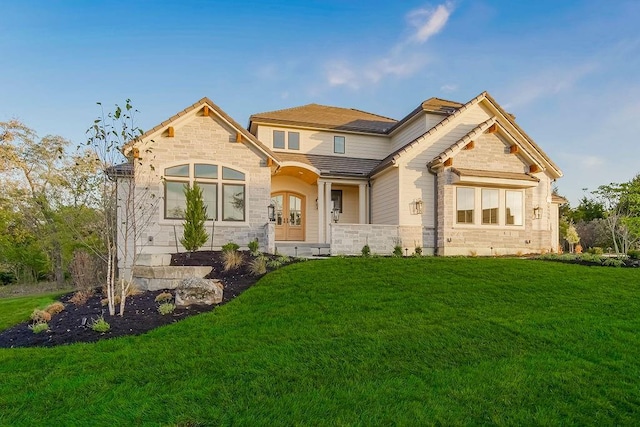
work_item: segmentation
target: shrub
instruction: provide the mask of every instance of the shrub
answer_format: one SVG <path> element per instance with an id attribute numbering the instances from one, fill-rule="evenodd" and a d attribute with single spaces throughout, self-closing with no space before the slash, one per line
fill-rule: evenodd
<path id="1" fill-rule="evenodd" d="M 414 253 L 414 255 L 418 257 L 422 256 L 423 250 L 421 246 L 415 246 Z"/>
<path id="2" fill-rule="evenodd" d="M 110 326 L 108 322 L 105 320 L 103 316 L 101 316 L 96 319 L 93 320 L 90 325 L 90 328 L 95 331 L 100 333 L 104 333 L 110 330 Z"/>
<path id="3" fill-rule="evenodd" d="M 0 284 L 1 286 L 8 285 L 17 281 L 16 275 L 12 272 L 0 271 Z"/>
<path id="4" fill-rule="evenodd" d="M 176 308 L 175 304 L 168 302 L 164 302 L 158 306 L 158 312 L 162 315 L 166 315 L 172 313 L 175 309 Z"/>
<path id="5" fill-rule="evenodd" d="M 50 321 L 51 319 L 51 314 L 44 310 L 36 309 L 35 308 L 30 317 L 33 322 L 36 323 L 45 323 Z"/>
<path id="6" fill-rule="evenodd" d="M 591 254 L 600 255 L 604 254 L 604 251 L 602 247 L 592 247 L 588 249 L 587 252 Z"/>
<path id="7" fill-rule="evenodd" d="M 575 247 L 575 253 L 580 254 L 583 252 L 583 249 L 581 245 L 579 244 L 578 243 Z"/>
<path id="8" fill-rule="evenodd" d="M 291 262 L 291 258 L 289 256 L 285 255 L 281 255 L 278 257 L 278 261 L 283 265 L 288 263 Z"/>
<path id="9" fill-rule="evenodd" d="M 114 303 L 115 305 L 120 304 L 121 300 L 121 295 L 118 293 L 117 292 L 114 296 Z M 108 298 L 104 298 L 100 300 L 102 306 L 107 306 L 108 304 Z"/>
<path id="10" fill-rule="evenodd" d="M 92 290 L 96 282 L 97 272 L 97 268 L 93 258 L 86 251 L 76 250 L 73 255 L 69 268 L 74 286 L 77 290 L 82 291 Z"/>
<path id="11" fill-rule="evenodd" d="M 370 248 L 368 244 L 367 244 L 362 247 L 361 253 L 363 257 L 369 257 L 371 253 Z"/>
<path id="12" fill-rule="evenodd" d="M 250 274 L 255 276 L 259 276 L 267 272 L 267 262 L 265 257 L 259 256 L 251 261 L 249 265 L 249 270 Z"/>
<path id="13" fill-rule="evenodd" d="M 93 291 L 89 290 L 80 290 L 76 292 L 75 292 L 73 296 L 70 298 L 69 302 L 77 306 L 81 305 L 85 305 L 90 297 L 93 295 Z"/>
<path id="14" fill-rule="evenodd" d="M 469 252 L 471 257 L 477 257 L 477 251 L 475 250 L 470 250 Z"/>
<path id="15" fill-rule="evenodd" d="M 127 297 L 132 296 L 140 295 L 144 293 L 143 292 L 135 283 L 130 283 L 130 284 L 127 290 L 126 295 Z"/>
<path id="16" fill-rule="evenodd" d="M 239 268 L 243 264 L 244 260 L 244 255 L 236 250 L 230 251 L 225 250 L 222 255 L 223 259 L 224 267 L 224 271 L 234 270 Z"/>
<path id="17" fill-rule="evenodd" d="M 277 269 L 281 267 L 282 265 L 282 263 L 277 259 L 274 259 L 267 261 L 266 266 L 272 269 Z"/>
<path id="18" fill-rule="evenodd" d="M 163 293 L 158 294 L 155 299 L 155 302 L 160 303 L 165 303 L 169 302 L 173 299 L 173 295 L 171 293 L 167 292 L 163 292 Z"/>
<path id="19" fill-rule="evenodd" d="M 399 245 L 395 245 L 393 251 L 392 255 L 395 257 L 401 257 L 403 256 L 402 251 L 402 247 Z"/>
<path id="20" fill-rule="evenodd" d="M 640 259 L 640 250 L 629 250 L 627 254 L 629 258 L 636 260 Z"/>
<path id="21" fill-rule="evenodd" d="M 37 334 L 48 330 L 49 329 L 48 324 L 47 322 L 37 322 L 37 323 L 29 325 L 28 327 L 32 330 L 34 334 Z"/>
<path id="22" fill-rule="evenodd" d="M 602 262 L 601 256 L 599 255 L 588 253 L 584 253 L 578 258 L 581 260 L 587 262 L 591 262 L 601 264 Z"/>
<path id="23" fill-rule="evenodd" d="M 621 267 L 624 265 L 624 261 L 620 259 L 616 258 L 606 258 L 602 263 L 603 266 L 617 267 Z"/>
<path id="24" fill-rule="evenodd" d="M 222 246 L 222 251 L 225 252 L 234 252 L 238 250 L 239 249 L 239 245 L 233 242 L 229 242 Z"/>
<path id="25" fill-rule="evenodd" d="M 256 256 L 259 254 L 259 242 L 257 238 L 248 243 L 248 247 L 251 253 L 251 255 Z"/>
<path id="26" fill-rule="evenodd" d="M 64 311 L 65 307 L 63 303 L 59 302 L 54 302 L 45 308 L 45 311 L 52 315 L 52 316 L 58 314 L 63 311 Z"/>

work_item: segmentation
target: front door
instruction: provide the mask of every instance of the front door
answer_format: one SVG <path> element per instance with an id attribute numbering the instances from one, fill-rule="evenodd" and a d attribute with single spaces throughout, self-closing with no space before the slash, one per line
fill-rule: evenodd
<path id="1" fill-rule="evenodd" d="M 275 227 L 275 237 L 276 241 L 305 241 L 304 225 L 305 221 L 304 215 L 305 197 L 296 193 L 286 192 L 273 193 L 271 201 L 275 207 L 275 214 L 276 218 Z"/>

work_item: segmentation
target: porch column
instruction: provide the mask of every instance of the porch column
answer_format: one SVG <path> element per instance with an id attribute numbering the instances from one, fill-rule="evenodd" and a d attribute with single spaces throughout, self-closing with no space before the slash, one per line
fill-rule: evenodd
<path id="1" fill-rule="evenodd" d="M 317 183 L 318 188 L 317 192 L 317 196 L 318 222 L 318 243 L 325 243 L 324 232 L 324 217 L 325 209 L 324 190 L 325 182 L 318 180 Z"/>
<path id="2" fill-rule="evenodd" d="M 331 240 L 330 231 L 330 226 L 332 219 L 332 215 L 331 210 L 333 209 L 333 205 L 331 197 L 331 182 L 325 182 L 325 199 L 326 203 L 325 212 L 326 215 L 324 224 L 326 240 L 324 241 L 329 244 Z"/>
<path id="3" fill-rule="evenodd" d="M 365 224 L 367 223 L 366 218 L 366 184 L 359 184 L 359 224 Z"/>

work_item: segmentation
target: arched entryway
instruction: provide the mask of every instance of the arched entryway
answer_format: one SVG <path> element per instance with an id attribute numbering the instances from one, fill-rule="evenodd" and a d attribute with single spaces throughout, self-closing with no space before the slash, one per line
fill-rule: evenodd
<path id="1" fill-rule="evenodd" d="M 275 237 L 276 241 L 305 241 L 305 221 L 306 223 L 305 213 L 306 199 L 304 195 L 292 192 L 277 192 L 272 194 L 271 201 L 275 208 Z"/>

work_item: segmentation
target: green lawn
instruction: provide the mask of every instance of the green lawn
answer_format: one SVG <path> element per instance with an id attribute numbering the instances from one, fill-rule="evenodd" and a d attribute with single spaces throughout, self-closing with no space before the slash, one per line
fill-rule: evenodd
<path id="1" fill-rule="evenodd" d="M 25 297 L 0 298 L 0 331 L 4 330 L 18 323 L 28 320 L 30 315 L 35 308 L 44 308 L 49 304 L 56 300 L 63 292 L 56 292 L 47 294 Z"/>
<path id="2" fill-rule="evenodd" d="M 142 336 L 48 349 L 0 349 L 0 425 L 386 425 L 463 424 L 540 425 L 575 424 L 586 425 L 637 424 L 640 416 L 640 271 L 511 259 L 449 258 L 399 259 L 333 259 L 295 264 L 270 274 L 232 303 Z"/>

